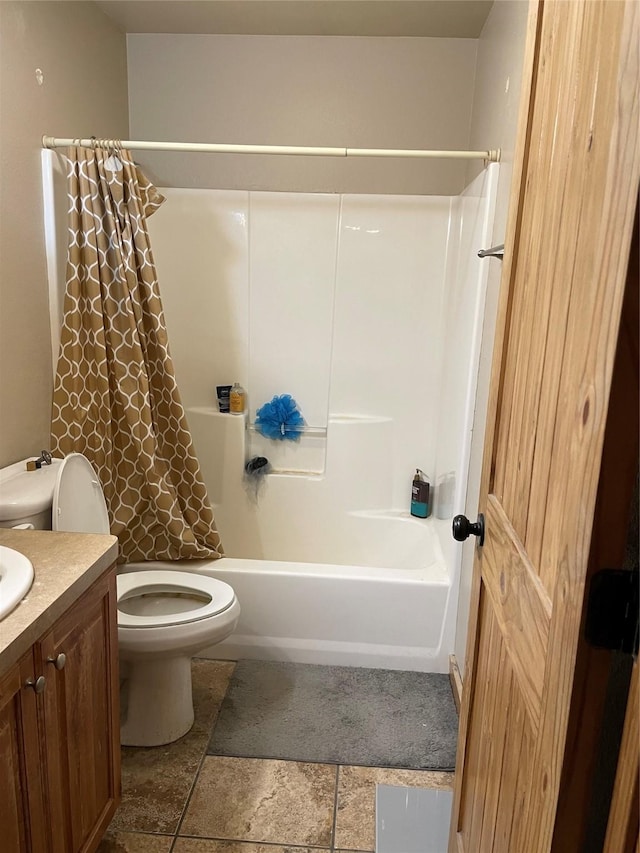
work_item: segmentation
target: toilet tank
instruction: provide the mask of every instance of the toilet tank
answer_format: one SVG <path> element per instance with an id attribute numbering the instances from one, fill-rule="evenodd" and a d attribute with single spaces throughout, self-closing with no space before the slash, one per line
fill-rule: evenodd
<path id="1" fill-rule="evenodd" d="M 52 500 L 57 474 L 61 459 L 53 459 L 51 465 L 45 465 L 34 471 L 27 471 L 26 466 L 27 462 L 38 457 L 31 457 L 0 469 L 0 527 L 11 528 L 21 525 L 31 525 L 36 529 L 50 530 L 52 525 Z"/>

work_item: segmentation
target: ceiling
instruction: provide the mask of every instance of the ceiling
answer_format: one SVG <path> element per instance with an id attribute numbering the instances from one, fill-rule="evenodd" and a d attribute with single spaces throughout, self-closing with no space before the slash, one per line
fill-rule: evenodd
<path id="1" fill-rule="evenodd" d="M 94 0 L 102 9 L 125 33 L 178 33 L 201 34 L 368 36 L 401 36 L 478 38 L 494 0 Z"/>

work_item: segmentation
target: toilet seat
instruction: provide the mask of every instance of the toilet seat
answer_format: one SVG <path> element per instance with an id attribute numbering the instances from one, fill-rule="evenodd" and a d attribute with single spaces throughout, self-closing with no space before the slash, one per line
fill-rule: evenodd
<path id="1" fill-rule="evenodd" d="M 183 625 L 204 620 L 229 610 L 236 600 L 232 587 L 224 582 L 205 575 L 181 571 L 145 570 L 125 573 L 117 576 L 117 620 L 119 628 L 158 628 Z M 97 474 L 88 459 L 80 453 L 71 453 L 61 461 L 55 482 L 52 506 L 52 528 L 58 531 L 92 533 L 109 533 L 109 519 L 103 492 Z M 182 609 L 178 606 L 175 611 L 140 614 L 128 613 L 121 609 L 120 604 L 128 599 L 149 597 L 149 610 L 153 610 L 153 595 L 183 598 L 201 596 L 209 600 Z"/>
<path id="2" fill-rule="evenodd" d="M 80 453 L 71 453 L 60 462 L 55 481 L 52 504 L 52 527 L 53 531 L 106 534 L 110 532 L 109 518 L 102 488 L 97 474 L 88 459 Z"/>
<path id="3" fill-rule="evenodd" d="M 118 626 L 124 628 L 149 628 L 180 625 L 203 620 L 221 613 L 229 609 L 235 601 L 235 593 L 229 584 L 211 577 L 188 572 L 164 570 L 146 570 L 137 572 L 129 572 L 117 576 Z M 119 605 L 126 600 L 147 595 L 151 596 L 155 593 L 203 595 L 209 597 L 209 601 L 201 605 L 184 611 L 160 614 L 138 615 L 124 612 Z"/>

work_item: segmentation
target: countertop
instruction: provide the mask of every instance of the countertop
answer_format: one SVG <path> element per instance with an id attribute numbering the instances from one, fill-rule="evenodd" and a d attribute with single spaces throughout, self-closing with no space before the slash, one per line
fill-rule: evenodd
<path id="1" fill-rule="evenodd" d="M 0 623 L 0 674 L 5 671 L 23 655 L 53 624 L 116 560 L 118 552 L 117 540 L 114 536 L 46 531 L 17 530 L 0 528 L 0 544 L 20 552 L 30 559 L 34 568 L 34 582 L 26 597 Z"/>

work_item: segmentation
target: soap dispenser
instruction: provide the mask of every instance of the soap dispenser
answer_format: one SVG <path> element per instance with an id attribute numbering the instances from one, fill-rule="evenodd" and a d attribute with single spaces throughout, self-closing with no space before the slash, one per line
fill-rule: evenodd
<path id="1" fill-rule="evenodd" d="M 421 518 L 427 518 L 431 513 L 431 490 L 428 478 L 421 469 L 417 469 L 412 482 L 411 499 L 411 515 Z"/>

